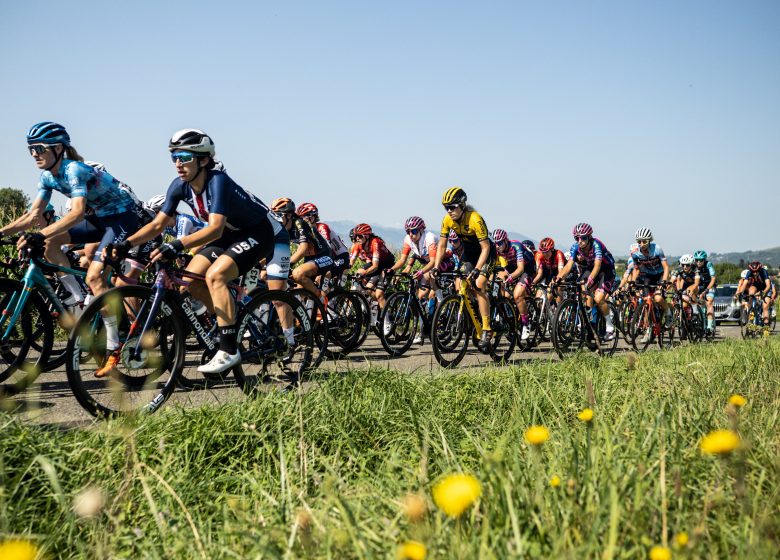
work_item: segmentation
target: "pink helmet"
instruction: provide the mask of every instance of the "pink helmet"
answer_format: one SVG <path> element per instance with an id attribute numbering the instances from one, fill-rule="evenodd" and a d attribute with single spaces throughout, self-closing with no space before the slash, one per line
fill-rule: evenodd
<path id="1" fill-rule="evenodd" d="M 450 230 L 448 237 L 449 241 L 458 241 L 461 239 L 460 238 L 457 233 L 453 230 Z"/>
<path id="2" fill-rule="evenodd" d="M 423 219 L 417 216 L 412 216 L 406 220 L 405 225 L 405 230 L 410 230 L 425 229 L 425 223 Z"/>
<path id="3" fill-rule="evenodd" d="M 495 229 L 493 233 L 493 239 L 495 243 L 500 243 L 508 240 L 508 234 L 505 230 L 501 229 Z"/>
<path id="4" fill-rule="evenodd" d="M 585 236 L 591 236 L 593 233 L 593 228 L 589 224 L 585 223 L 578 223 L 573 229 L 572 233 L 574 237 Z"/>

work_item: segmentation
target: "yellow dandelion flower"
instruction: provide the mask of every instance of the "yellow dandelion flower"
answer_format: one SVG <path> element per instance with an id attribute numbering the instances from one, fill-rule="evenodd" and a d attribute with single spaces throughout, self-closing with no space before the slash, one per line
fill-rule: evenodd
<path id="1" fill-rule="evenodd" d="M 729 397 L 729 403 L 735 407 L 740 408 L 744 406 L 747 402 L 744 396 L 737 394 L 735 394 Z"/>
<path id="2" fill-rule="evenodd" d="M 649 553 L 649 560 L 671 560 L 672 555 L 670 549 L 666 547 L 660 546 L 654 546 Z"/>
<path id="3" fill-rule="evenodd" d="M 594 416 L 594 411 L 590 408 L 584 408 L 578 415 L 578 419 L 583 422 L 588 423 L 592 421 Z"/>
<path id="4" fill-rule="evenodd" d="M 426 548 L 424 544 L 417 541 L 407 541 L 407 542 L 399 546 L 397 553 L 398 560 L 424 560 L 426 557 Z"/>
<path id="5" fill-rule="evenodd" d="M 528 428 L 525 433 L 525 438 L 527 442 L 533 445 L 541 445 L 549 439 L 549 431 L 546 427 L 539 425 L 535 425 Z"/>
<path id="6" fill-rule="evenodd" d="M 551 487 L 556 488 L 560 486 L 561 482 L 561 480 L 559 476 L 555 475 L 550 478 L 549 483 Z"/>
<path id="7" fill-rule="evenodd" d="M 689 541 L 689 535 L 685 532 L 681 532 L 676 535 L 674 540 L 677 547 L 682 548 L 687 545 Z"/>
<path id="8" fill-rule="evenodd" d="M 34 560 L 40 557 L 37 547 L 33 543 L 23 540 L 9 540 L 0 543 L 0 557 L 4 560 Z"/>
<path id="9" fill-rule="evenodd" d="M 706 435 L 702 440 L 700 444 L 701 451 L 706 454 L 726 454 L 735 450 L 740 444 L 740 438 L 733 430 L 715 430 Z"/>
<path id="10" fill-rule="evenodd" d="M 459 516 L 475 502 L 481 494 L 481 484 L 475 477 L 469 474 L 458 473 L 447 476 L 434 486 L 432 493 L 434 501 L 439 508 L 447 515 L 454 518 Z"/>

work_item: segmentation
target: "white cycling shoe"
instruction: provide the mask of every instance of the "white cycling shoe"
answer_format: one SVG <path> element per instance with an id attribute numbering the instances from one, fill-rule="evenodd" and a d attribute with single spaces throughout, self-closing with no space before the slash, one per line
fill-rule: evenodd
<path id="1" fill-rule="evenodd" d="M 521 336 L 521 340 L 524 341 L 528 340 L 530 337 L 530 330 L 528 326 L 523 326 L 522 329 Z"/>
<path id="2" fill-rule="evenodd" d="M 197 371 L 202 373 L 213 374 L 221 373 L 233 367 L 241 362 L 241 356 L 239 352 L 233 355 L 221 350 L 220 349 L 209 362 L 198 367 Z"/>

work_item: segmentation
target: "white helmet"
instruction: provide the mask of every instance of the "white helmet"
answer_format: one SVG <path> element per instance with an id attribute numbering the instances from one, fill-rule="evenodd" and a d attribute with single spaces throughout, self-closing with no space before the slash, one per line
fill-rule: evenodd
<path id="1" fill-rule="evenodd" d="M 694 262 L 693 256 L 690 254 L 685 254 L 680 257 L 679 262 L 682 265 L 692 265 Z"/>
<path id="2" fill-rule="evenodd" d="M 196 153 L 207 154 L 214 158 L 215 152 L 215 147 L 211 138 L 203 131 L 196 129 L 183 129 L 173 134 L 169 142 L 169 150 L 172 152 L 176 150 L 185 150 Z"/>
<path id="3" fill-rule="evenodd" d="M 635 237 L 636 241 L 646 240 L 651 241 L 653 240 L 653 236 L 651 230 L 645 227 L 642 227 L 635 232 Z"/>
<path id="4" fill-rule="evenodd" d="M 635 252 L 639 251 L 639 245 L 636 243 L 634 243 L 630 245 L 629 250 L 629 254 L 635 253 Z"/>
<path id="5" fill-rule="evenodd" d="M 151 210 L 156 213 L 160 211 L 163 206 L 166 199 L 166 195 L 156 195 L 148 200 L 146 203 L 147 208 Z"/>

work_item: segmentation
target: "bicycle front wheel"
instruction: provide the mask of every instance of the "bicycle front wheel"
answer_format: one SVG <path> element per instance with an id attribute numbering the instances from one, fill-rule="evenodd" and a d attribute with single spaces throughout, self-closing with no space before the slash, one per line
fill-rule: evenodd
<path id="1" fill-rule="evenodd" d="M 493 337 L 492 343 L 490 347 L 490 354 L 494 362 L 503 363 L 508 362 L 512 355 L 519 339 L 516 309 L 514 303 L 507 298 L 500 297 L 493 301 L 491 306 Z"/>
<path id="2" fill-rule="evenodd" d="M 574 300 L 566 300 L 558 305 L 553 321 L 552 328 L 552 340 L 553 346 L 561 358 L 565 358 L 569 354 L 581 349 L 585 343 L 586 331 L 589 327 L 583 322 L 587 319 L 582 311 L 578 302 Z"/>
<path id="3" fill-rule="evenodd" d="M 151 288 L 143 286 L 124 286 L 109 290 L 91 302 L 77 322 L 68 341 L 66 366 L 69 384 L 78 402 L 93 416 L 110 417 L 138 412 L 154 412 L 165 402 L 174 390 L 184 362 L 184 352 L 187 332 L 180 319 L 164 300 L 153 306 L 154 293 Z M 105 369 L 108 360 L 116 364 L 111 369 Z"/>
<path id="4" fill-rule="evenodd" d="M 422 320 L 420 316 L 418 307 L 413 300 L 414 296 L 407 292 L 397 292 L 388 299 L 384 308 L 379 314 L 378 321 L 380 326 L 379 337 L 383 347 L 391 357 L 400 357 L 409 350 L 417 333 L 422 330 Z"/>
<path id="5" fill-rule="evenodd" d="M 470 335 L 467 313 L 462 307 L 462 299 L 460 295 L 452 295 L 445 298 L 437 308 L 434 314 L 431 337 L 434 355 L 438 363 L 445 368 L 455 367 L 464 357 L 468 347 Z"/>

